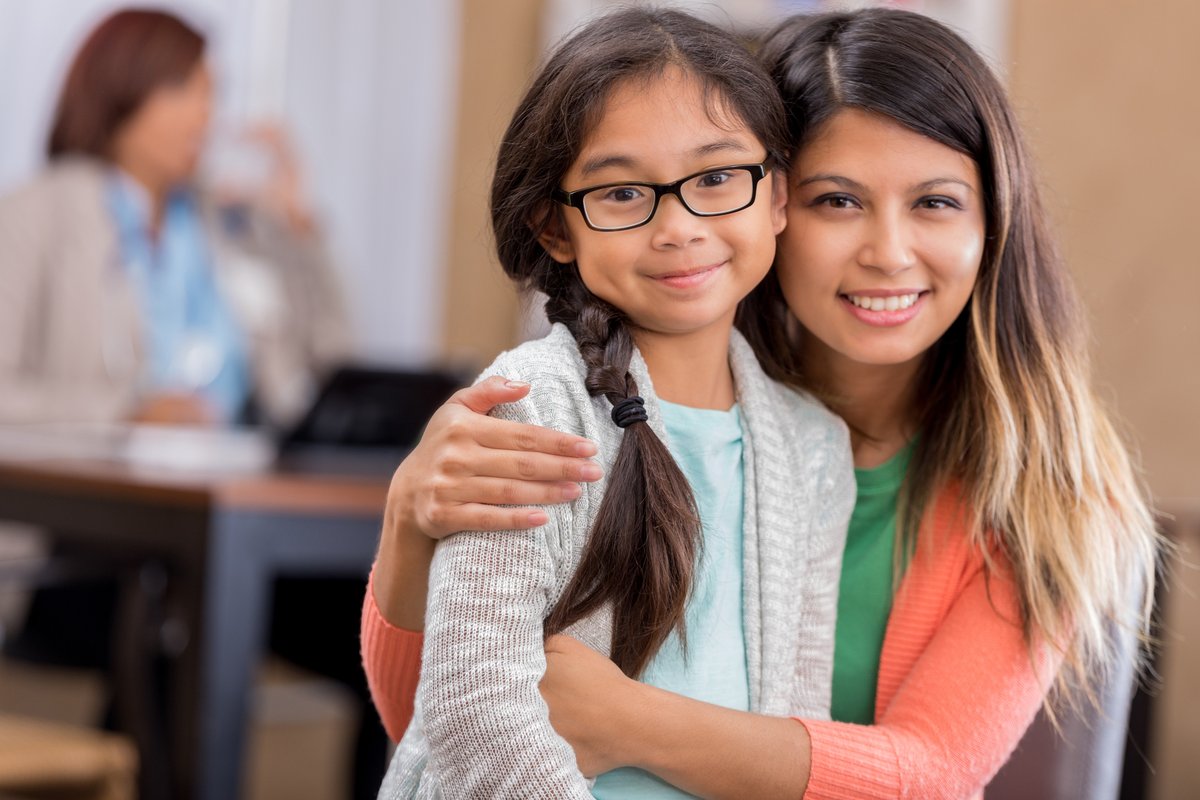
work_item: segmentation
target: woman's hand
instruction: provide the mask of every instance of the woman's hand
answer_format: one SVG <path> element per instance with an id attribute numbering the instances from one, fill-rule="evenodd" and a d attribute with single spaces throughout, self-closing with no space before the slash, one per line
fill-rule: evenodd
<path id="1" fill-rule="evenodd" d="M 495 376 L 456 393 L 431 418 L 417 446 L 395 471 L 389 491 L 388 515 L 399 530 L 415 530 L 435 540 L 461 530 L 500 530 L 536 527 L 547 522 L 546 512 L 532 508 L 500 508 L 496 505 L 543 505 L 569 502 L 581 496 L 580 481 L 596 481 L 601 475 L 600 467 L 589 459 L 597 452 L 595 444 L 586 439 L 540 427 L 516 423 L 485 416 L 493 407 L 521 399 L 528 393 L 529 385 Z"/>
<path id="2" fill-rule="evenodd" d="M 628 726 L 637 722 L 626 712 L 640 684 L 628 678 L 613 662 L 576 640 L 564 635 L 554 635 L 545 642 L 546 672 L 540 684 L 541 694 L 549 706 L 551 726 L 574 748 L 580 772 L 590 777 L 628 764 L 621 751 L 630 741 Z"/>
<path id="3" fill-rule="evenodd" d="M 598 480 L 602 469 L 589 458 L 597 452 L 595 444 L 583 438 L 535 426 L 521 424 L 485 416 L 494 406 L 519 400 L 529 392 L 528 384 L 492 377 L 456 393 L 432 416 L 418 445 L 396 469 L 389 488 L 380 547 L 373 575 L 374 598 L 383 616 L 395 626 L 411 630 L 422 630 L 430 564 L 435 539 L 463 530 L 503 530 L 536 527 L 549 521 L 545 511 L 527 506 L 570 502 L 582 494 L 578 482 Z"/>

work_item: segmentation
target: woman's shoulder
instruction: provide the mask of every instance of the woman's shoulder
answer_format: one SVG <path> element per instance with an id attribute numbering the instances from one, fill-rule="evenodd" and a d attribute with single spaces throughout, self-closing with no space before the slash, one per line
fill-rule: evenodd
<path id="1" fill-rule="evenodd" d="M 59 219 L 83 204 L 96 205 L 103 192 L 104 166 L 93 159 L 67 156 L 55 159 L 30 178 L 0 198 L 0 206 L 5 214 L 20 215 L 50 215 Z"/>

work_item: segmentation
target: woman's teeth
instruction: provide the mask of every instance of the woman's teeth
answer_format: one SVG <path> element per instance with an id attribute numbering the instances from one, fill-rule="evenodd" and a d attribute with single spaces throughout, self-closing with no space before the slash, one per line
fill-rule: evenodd
<path id="1" fill-rule="evenodd" d="M 891 311 L 905 309 L 911 306 L 918 300 L 919 293 L 884 297 L 863 297 L 852 295 L 847 295 L 847 299 L 856 306 L 866 310 L 879 311 Z"/>

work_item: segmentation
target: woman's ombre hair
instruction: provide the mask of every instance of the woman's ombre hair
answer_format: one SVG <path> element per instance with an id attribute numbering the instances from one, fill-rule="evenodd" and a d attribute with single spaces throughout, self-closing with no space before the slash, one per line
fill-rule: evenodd
<path id="1" fill-rule="evenodd" d="M 759 55 L 783 96 L 795 149 L 803 148 L 840 109 L 853 108 L 879 114 L 973 159 L 980 172 L 985 203 L 986 243 L 974 291 L 961 315 L 925 355 L 917 392 L 919 434 L 902 493 L 898 563 L 915 554 L 918 521 L 937 493 L 951 481 L 958 484 L 971 515 L 971 534 L 984 554 L 1000 553 L 1014 573 L 1024 634 L 1031 647 L 1042 640 L 1062 649 L 1066 668 L 1059 675 L 1092 696 L 1113 663 L 1123 631 L 1147 632 L 1160 545 L 1152 514 L 1127 450 L 1092 388 L 1083 313 L 1046 223 L 1031 162 L 1005 91 L 982 58 L 957 34 L 926 16 L 887 8 L 789 18 L 766 37 Z M 806 378 L 795 337 L 807 335 L 790 317 L 773 273 L 744 306 L 739 322 L 771 375 L 823 393 Z M 989 557 L 989 575 L 999 565 Z"/>

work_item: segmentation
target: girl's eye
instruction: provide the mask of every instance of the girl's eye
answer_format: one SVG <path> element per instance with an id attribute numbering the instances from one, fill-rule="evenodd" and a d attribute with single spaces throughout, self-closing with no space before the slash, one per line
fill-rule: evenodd
<path id="1" fill-rule="evenodd" d="M 837 210 L 852 209 L 861 207 L 857 200 L 852 196 L 844 194 L 827 194 L 819 197 L 814 200 L 812 205 L 817 206 L 822 206 Z"/>
<path id="2" fill-rule="evenodd" d="M 696 185 L 700 188 L 715 188 L 723 185 L 732 179 L 732 175 L 727 171 L 718 171 L 704 174 L 698 177 Z"/>
<path id="3" fill-rule="evenodd" d="M 619 203 L 627 203 L 639 201 L 643 196 L 644 190 L 640 187 L 634 186 L 620 186 L 608 188 L 601 193 L 601 199 L 606 202 Z"/>

